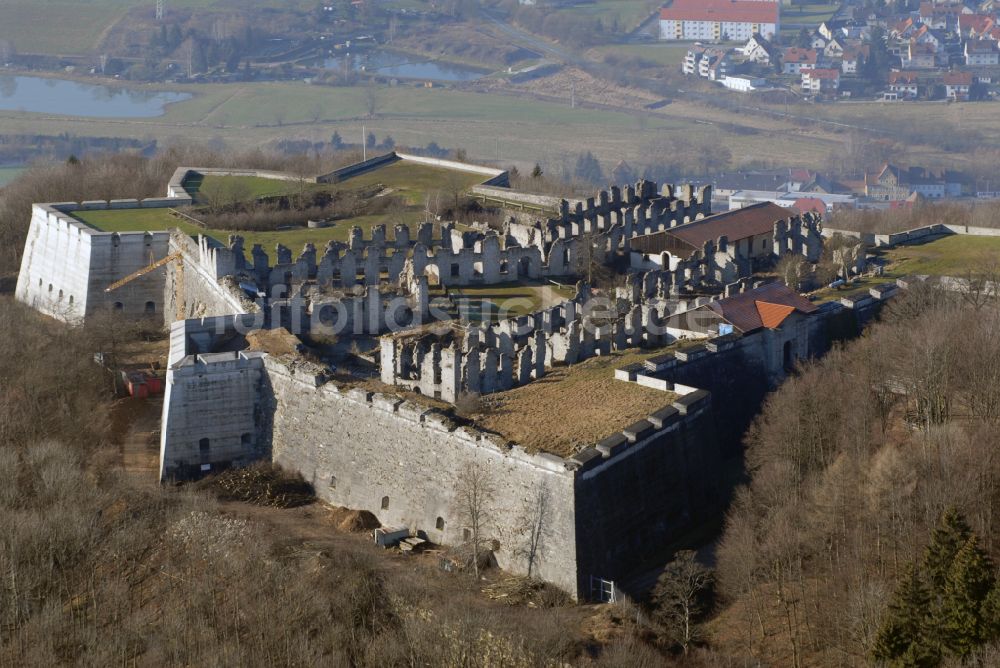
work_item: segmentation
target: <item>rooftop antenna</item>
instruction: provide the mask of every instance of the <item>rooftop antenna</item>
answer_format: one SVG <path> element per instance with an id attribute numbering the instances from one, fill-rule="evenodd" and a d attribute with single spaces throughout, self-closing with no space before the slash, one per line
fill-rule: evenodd
<path id="1" fill-rule="evenodd" d="M 165 0 L 156 0 L 155 17 L 157 21 L 162 21 L 164 17 L 165 6 Z"/>

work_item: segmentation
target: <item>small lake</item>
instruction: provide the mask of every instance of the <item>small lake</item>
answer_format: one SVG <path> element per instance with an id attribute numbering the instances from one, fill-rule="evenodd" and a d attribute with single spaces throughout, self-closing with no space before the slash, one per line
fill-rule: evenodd
<path id="1" fill-rule="evenodd" d="M 335 56 L 325 59 L 322 65 L 328 69 L 339 69 L 343 67 L 345 58 L 349 59 L 351 68 L 355 71 L 363 71 L 389 77 L 409 79 L 418 79 L 455 82 L 473 81 L 486 76 L 487 72 L 473 67 L 445 62 L 424 59 L 406 54 L 385 50 L 380 50 L 341 56 Z"/>
<path id="2" fill-rule="evenodd" d="M 68 80 L 40 77 L 0 75 L 0 110 L 4 110 L 103 118 L 148 118 L 162 115 L 167 104 L 189 99 L 191 94 L 138 89 L 126 87 L 84 83 Z"/>

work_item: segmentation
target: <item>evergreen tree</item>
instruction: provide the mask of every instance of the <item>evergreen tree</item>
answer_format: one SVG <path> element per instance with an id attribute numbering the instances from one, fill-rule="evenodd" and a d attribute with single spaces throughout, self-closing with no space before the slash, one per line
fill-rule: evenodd
<path id="1" fill-rule="evenodd" d="M 810 48 L 812 43 L 811 35 L 806 27 L 800 28 L 800 30 L 796 38 L 796 47 L 801 48 Z"/>
<path id="2" fill-rule="evenodd" d="M 938 662 L 939 658 L 932 645 L 928 642 L 927 613 L 931 597 L 916 567 L 911 565 L 897 586 L 876 637 L 873 655 L 876 660 L 886 662 L 893 665 L 922 666 L 933 666 Z"/>
<path id="3" fill-rule="evenodd" d="M 934 592 L 940 595 L 944 590 L 945 586 L 952 563 L 959 551 L 973 533 L 965 519 L 953 506 L 944 511 L 938 521 L 938 526 L 934 529 L 930 543 L 925 550 L 922 569 L 928 579 L 928 583 Z"/>
<path id="4" fill-rule="evenodd" d="M 598 161 L 592 153 L 589 151 L 578 156 L 574 172 L 574 176 L 577 180 L 592 184 L 598 183 L 604 180 L 602 169 Z"/>
<path id="5" fill-rule="evenodd" d="M 985 603 L 995 585 L 994 569 L 990 558 L 979 545 L 977 536 L 971 535 L 958 551 L 948 572 L 943 594 L 938 627 L 942 643 L 948 650 L 959 656 L 966 656 L 974 648 L 989 639 L 990 629 L 993 625 L 985 616 L 989 612 Z"/>
<path id="6" fill-rule="evenodd" d="M 536 163 L 531 173 L 531 178 L 539 178 L 543 175 L 543 171 L 540 164 Z"/>
<path id="7" fill-rule="evenodd" d="M 375 148 L 377 144 L 377 140 L 375 135 L 373 132 L 369 132 L 365 140 L 365 144 L 367 148 Z"/>
<path id="8" fill-rule="evenodd" d="M 339 132 L 335 131 L 332 136 L 330 142 L 331 145 L 334 149 L 338 150 L 342 148 L 344 144 L 341 136 Z"/>

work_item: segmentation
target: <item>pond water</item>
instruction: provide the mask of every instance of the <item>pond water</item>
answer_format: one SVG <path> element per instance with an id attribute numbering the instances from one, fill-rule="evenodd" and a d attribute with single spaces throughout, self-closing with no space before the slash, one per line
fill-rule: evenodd
<path id="1" fill-rule="evenodd" d="M 189 99 L 191 94 L 84 83 L 61 79 L 39 77 L 0 75 L 0 110 L 7 110 L 101 118 L 134 118 L 155 117 L 163 114 L 167 104 Z"/>
<path id="2" fill-rule="evenodd" d="M 390 77 L 413 79 L 420 79 L 455 82 L 472 81 L 483 77 L 488 73 L 474 67 L 438 61 L 429 60 L 403 53 L 386 50 L 379 50 L 331 57 L 324 61 L 323 66 L 329 69 L 343 68 L 345 59 L 349 59 L 351 68 L 356 71 L 364 71 Z"/>

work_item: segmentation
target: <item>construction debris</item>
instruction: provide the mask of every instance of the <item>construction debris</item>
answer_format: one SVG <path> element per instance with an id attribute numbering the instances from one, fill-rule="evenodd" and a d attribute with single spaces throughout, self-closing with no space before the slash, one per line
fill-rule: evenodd
<path id="1" fill-rule="evenodd" d="M 215 493 L 220 499 L 240 501 L 266 506 L 282 508 L 291 508 L 309 504 L 315 500 L 313 488 L 299 476 L 293 476 L 270 464 L 260 464 L 248 468 L 232 469 L 223 472 L 216 476 L 204 479 L 198 485 Z"/>
<path id="2" fill-rule="evenodd" d="M 531 578 L 519 576 L 507 576 L 492 582 L 482 589 L 483 593 L 490 598 L 511 606 L 544 607 L 551 607 L 559 604 L 557 598 L 564 598 L 566 594 L 554 594 L 557 590 L 548 586 L 543 581 Z"/>

